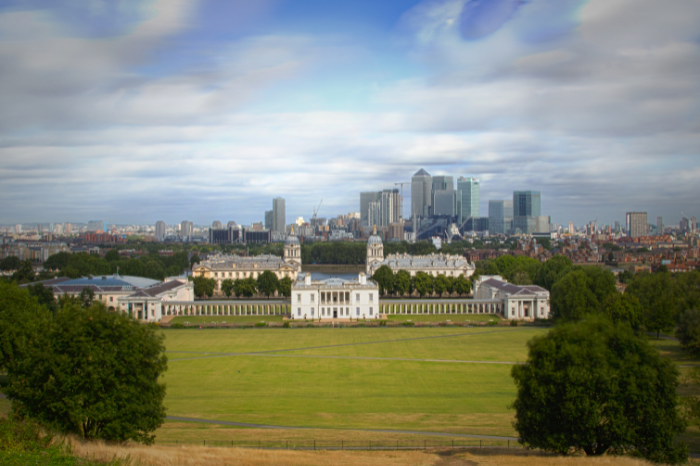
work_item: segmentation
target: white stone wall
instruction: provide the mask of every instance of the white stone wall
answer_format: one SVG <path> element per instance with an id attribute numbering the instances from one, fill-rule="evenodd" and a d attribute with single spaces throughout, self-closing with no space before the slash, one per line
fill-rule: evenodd
<path id="1" fill-rule="evenodd" d="M 379 318 L 379 303 L 378 288 L 366 289 L 358 289 L 334 287 L 312 286 L 312 287 L 292 288 L 291 305 L 293 319 L 345 319 L 349 320 Z M 327 292 L 349 293 L 350 301 L 326 302 L 321 302 L 320 295 L 322 291 Z"/>

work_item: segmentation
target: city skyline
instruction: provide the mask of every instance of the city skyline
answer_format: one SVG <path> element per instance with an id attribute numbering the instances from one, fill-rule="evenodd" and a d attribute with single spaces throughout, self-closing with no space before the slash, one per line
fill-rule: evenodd
<path id="1" fill-rule="evenodd" d="M 541 191 L 543 212 L 559 225 L 624 222 L 627 212 L 646 212 L 649 220 L 662 216 L 664 225 L 678 224 L 682 213 L 696 217 L 697 177 L 700 172 L 700 43 L 697 39 L 700 3 L 678 0 L 661 3 L 650 0 L 583 0 L 515 2 L 483 0 L 478 9 L 468 0 L 408 0 L 325 2 L 319 0 L 181 1 L 72 2 L 60 0 L 8 1 L 0 9 L 0 100 L 4 109 L 0 118 L 0 224 L 85 222 L 99 218 L 110 224 L 176 224 L 186 220 L 206 226 L 216 219 L 247 224 L 263 221 L 273 198 L 285 198 L 287 219 L 310 218 L 322 198 L 320 217 L 358 211 L 358 193 L 391 189 L 404 182 L 403 218 L 411 218 L 411 176 L 422 168 L 435 177 L 474 177 L 480 179 L 480 212 L 484 217 L 490 200 L 510 200 L 514 191 Z"/>

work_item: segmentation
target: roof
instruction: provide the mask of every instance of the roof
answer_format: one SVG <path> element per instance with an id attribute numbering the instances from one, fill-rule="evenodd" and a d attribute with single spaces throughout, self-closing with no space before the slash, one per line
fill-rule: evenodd
<path id="1" fill-rule="evenodd" d="M 52 286 L 55 285 L 66 282 L 72 280 L 68 277 L 59 277 L 55 278 L 46 280 L 23 284 L 18 287 L 23 288 L 24 288 L 30 285 L 34 285 L 41 284 L 46 287 Z"/>
<path id="2" fill-rule="evenodd" d="M 426 172 L 422 167 L 418 172 L 413 175 L 414 177 L 417 176 L 430 176 L 430 174 Z"/>
<path id="3" fill-rule="evenodd" d="M 460 256 L 440 254 L 437 255 L 433 254 L 425 256 L 414 256 L 406 254 L 400 255 L 391 255 L 384 259 L 380 265 L 386 265 L 393 269 L 403 269 L 418 268 L 422 269 L 435 268 L 461 268 L 470 266 L 469 262 L 464 258 Z"/>
<path id="4" fill-rule="evenodd" d="M 248 270 L 252 269 L 261 270 L 278 270 L 283 267 L 288 267 L 294 269 L 298 268 L 296 264 L 292 262 L 285 262 L 281 257 L 270 255 L 261 255 L 253 257 L 245 257 L 230 255 L 218 255 L 202 262 L 193 268 L 205 267 L 213 271 L 217 271 L 222 270 L 229 271 L 234 268 L 233 263 L 236 269 Z"/>
<path id="5" fill-rule="evenodd" d="M 178 280 L 172 280 L 167 282 L 154 285 L 150 287 L 138 290 L 137 292 L 128 297 L 156 297 L 159 295 L 186 285 L 188 283 L 184 283 Z"/>
<path id="6" fill-rule="evenodd" d="M 522 286 L 516 285 L 503 281 L 491 278 L 481 283 L 482 284 L 505 292 L 511 295 L 527 295 L 539 293 L 548 293 L 547 289 L 534 285 L 530 285 Z"/>
<path id="7" fill-rule="evenodd" d="M 289 245 L 293 245 L 294 244 L 299 245 L 300 243 L 298 237 L 294 235 L 290 235 L 286 238 L 285 243 L 285 244 Z"/>
<path id="8" fill-rule="evenodd" d="M 361 284 L 358 279 L 346 279 L 337 277 L 334 277 L 323 280 L 312 280 L 311 285 L 306 285 L 303 278 L 298 280 L 293 283 L 293 288 L 297 289 L 307 287 L 315 288 L 318 287 L 349 287 L 353 288 L 364 287 L 376 288 L 377 286 L 376 282 L 368 279 L 366 284 Z"/>
<path id="9" fill-rule="evenodd" d="M 381 238 L 377 235 L 374 234 L 370 236 L 367 243 L 369 245 L 373 245 L 377 244 L 381 245 L 383 243 L 382 242 Z"/>
<path id="10" fill-rule="evenodd" d="M 84 288 L 88 287 L 96 291 L 111 292 L 130 291 L 155 285 L 160 283 L 159 281 L 141 277 L 112 275 L 106 276 L 95 276 L 83 277 L 66 281 L 53 285 L 54 291 L 66 293 L 69 292 L 80 292 Z"/>

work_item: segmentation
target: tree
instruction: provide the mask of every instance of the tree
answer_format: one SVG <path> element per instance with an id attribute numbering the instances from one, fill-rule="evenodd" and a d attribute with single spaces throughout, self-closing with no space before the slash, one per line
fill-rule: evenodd
<path id="1" fill-rule="evenodd" d="M 18 257 L 14 256 L 8 256 L 0 261 L 0 270 L 7 271 L 15 270 L 19 269 L 22 263 Z"/>
<path id="2" fill-rule="evenodd" d="M 433 292 L 433 277 L 423 272 L 417 272 L 414 278 L 413 283 L 415 290 L 419 293 L 421 297 L 425 295 Z"/>
<path id="3" fill-rule="evenodd" d="M 676 331 L 676 335 L 684 349 L 688 351 L 694 356 L 700 355 L 700 310 L 696 309 L 688 309 L 680 314 L 678 321 L 678 326 Z"/>
<path id="4" fill-rule="evenodd" d="M 399 270 L 395 276 L 395 288 L 397 292 L 401 295 L 410 294 L 412 285 L 410 273 L 405 270 Z"/>
<path id="5" fill-rule="evenodd" d="M 243 279 L 238 279 L 233 282 L 235 295 L 239 296 L 251 297 L 255 295 L 257 291 L 257 281 L 251 277 Z"/>
<path id="6" fill-rule="evenodd" d="M 50 311 L 55 314 L 58 310 L 58 306 L 54 296 L 52 288 L 45 287 L 40 283 L 35 283 L 37 284 L 27 286 L 27 290 L 31 296 L 37 298 L 39 304 L 43 306 Z"/>
<path id="7" fill-rule="evenodd" d="M 234 283 L 232 279 L 226 279 L 222 281 L 221 286 L 221 290 L 227 297 L 231 297 L 234 291 Z"/>
<path id="8" fill-rule="evenodd" d="M 279 292 L 282 296 L 286 297 L 290 297 L 291 295 L 291 290 L 292 282 L 291 278 L 287 277 L 285 277 L 280 280 L 279 287 Z"/>
<path id="9" fill-rule="evenodd" d="M 371 278 L 378 284 L 379 290 L 380 295 L 384 295 L 393 291 L 394 288 L 395 278 L 394 274 L 390 267 L 386 265 L 381 265 L 377 270 Z"/>
<path id="10" fill-rule="evenodd" d="M 532 280 L 527 272 L 517 267 L 511 274 L 509 280 L 512 283 L 516 285 L 529 285 L 533 284 Z"/>
<path id="11" fill-rule="evenodd" d="M 600 313 L 615 324 L 620 324 L 627 323 L 636 333 L 642 328 L 642 320 L 643 308 L 636 297 L 627 293 L 624 294 L 616 293 L 607 298 L 600 306 Z"/>
<path id="12" fill-rule="evenodd" d="M 97 438 L 113 441 L 133 440 L 152 444 L 154 437 L 151 433 L 162 424 L 165 418 L 163 403 L 166 387 L 159 381 L 167 366 L 163 336 L 154 325 L 144 325 L 124 314 L 107 312 L 102 303 L 95 303 L 88 308 L 70 305 L 61 309 L 45 331 L 48 335 L 48 346 L 33 345 L 26 364 L 15 366 L 8 370 L 9 382 L 6 393 L 13 402 L 13 410 L 19 414 L 38 419 L 65 433 L 77 434 L 85 438 Z"/>
<path id="13" fill-rule="evenodd" d="M 629 452 L 656 462 L 678 463 L 688 460 L 687 445 L 674 444 L 674 437 L 685 430 L 685 424 L 677 410 L 678 370 L 670 360 L 662 357 L 645 339 L 635 336 L 628 325 L 614 325 L 606 319 L 588 316 L 584 322 L 563 324 L 549 331 L 547 335 L 536 337 L 528 343 L 529 353 L 527 364 L 513 366 L 512 373 L 518 392 L 513 407 L 516 411 L 515 427 L 523 442 L 532 447 L 563 454 L 582 449 L 587 455 L 601 455 L 610 450 L 618 453 Z"/>
<path id="14" fill-rule="evenodd" d="M 644 274 L 636 276 L 634 280 L 626 287 L 626 292 L 636 297 L 639 301 L 643 309 L 642 322 L 649 331 L 656 332 L 658 337 L 660 332 L 671 331 L 676 323 L 677 309 L 676 305 L 675 288 L 671 278 L 670 274 L 660 273 L 662 274 Z"/>
<path id="15" fill-rule="evenodd" d="M 95 295 L 94 291 L 89 287 L 84 287 L 81 291 L 79 298 L 82 306 L 86 308 L 91 306 L 93 303 Z"/>
<path id="16" fill-rule="evenodd" d="M 551 302 L 552 312 L 557 319 L 570 320 L 580 320 L 584 315 L 596 311 L 599 304 L 596 297 L 590 289 L 588 283 L 588 278 L 583 270 L 576 270 L 568 273 L 553 286 L 551 292 Z"/>
<path id="17" fill-rule="evenodd" d="M 471 284 L 469 280 L 465 278 L 463 274 L 460 274 L 460 276 L 456 278 L 453 286 L 455 291 L 460 295 L 466 295 L 470 293 L 471 289 Z"/>
<path id="18" fill-rule="evenodd" d="M 279 286 L 279 280 L 274 272 L 266 269 L 263 273 L 258 276 L 257 283 L 257 289 L 268 297 L 278 290 Z"/>
<path id="19" fill-rule="evenodd" d="M 200 276 L 200 277 L 193 277 L 194 287 L 194 293 L 196 297 L 201 298 L 205 296 L 212 297 L 216 284 L 215 279 L 209 279 Z"/>
<path id="20" fill-rule="evenodd" d="M 68 263 L 72 256 L 72 254 L 65 252 L 60 252 L 47 258 L 43 265 L 45 269 L 62 270 L 68 265 Z"/>
<path id="21" fill-rule="evenodd" d="M 608 260 L 609 262 L 613 262 L 614 260 L 614 254 L 612 251 L 608 253 Z"/>
<path id="22" fill-rule="evenodd" d="M 436 293 L 440 296 L 451 288 L 451 283 L 449 283 L 449 279 L 444 275 L 438 275 L 434 280 L 434 288 Z"/>
<path id="23" fill-rule="evenodd" d="M 192 267 L 193 268 L 195 264 L 197 264 L 201 262 L 201 260 L 198 254 L 193 254 L 190 259 L 190 267 Z"/>
<path id="24" fill-rule="evenodd" d="M 105 259 L 109 262 L 119 261 L 121 258 L 117 249 L 110 249 L 105 255 Z"/>
<path id="25" fill-rule="evenodd" d="M 27 260 L 22 262 L 20 266 L 12 276 L 12 280 L 21 284 L 22 284 L 34 281 L 35 277 L 34 269 L 30 260 Z"/>

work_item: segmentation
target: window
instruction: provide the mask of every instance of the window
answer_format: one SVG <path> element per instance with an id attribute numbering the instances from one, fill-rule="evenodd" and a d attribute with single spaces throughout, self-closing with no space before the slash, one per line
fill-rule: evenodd
<path id="1" fill-rule="evenodd" d="M 358 292 L 356 295 L 356 302 L 360 302 L 360 295 Z"/>
<path id="2" fill-rule="evenodd" d="M 109 301 L 112 302 L 113 302 L 113 296 L 110 296 Z"/>
<path id="3" fill-rule="evenodd" d="M 346 316 L 350 316 L 350 309 L 348 308 L 346 308 Z"/>
<path id="4" fill-rule="evenodd" d="M 360 314 L 360 309 L 358 306 L 356 309 L 356 315 L 359 316 Z"/>
<path id="5" fill-rule="evenodd" d="M 301 294 L 297 294 L 297 302 L 300 303 L 301 303 Z"/>
<path id="6" fill-rule="evenodd" d="M 325 316 L 325 308 L 322 308 L 322 316 Z"/>
<path id="7" fill-rule="evenodd" d="M 369 315 L 372 316 L 373 314 L 373 309 L 371 306 L 369 309 Z"/>
<path id="8" fill-rule="evenodd" d="M 373 302 L 373 295 L 371 292 L 369 295 L 369 301 L 372 302 Z"/>
<path id="9" fill-rule="evenodd" d="M 312 294 L 310 296 L 311 303 L 315 302 L 314 301 L 314 296 L 316 295 Z"/>
<path id="10" fill-rule="evenodd" d="M 312 306 L 311 311 L 311 315 L 313 318 L 314 314 L 314 309 Z"/>
<path id="11" fill-rule="evenodd" d="M 298 316 L 301 316 L 301 308 L 298 308 Z"/>

